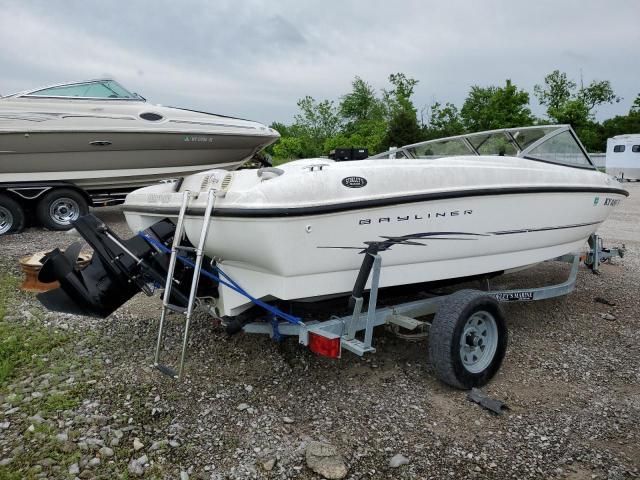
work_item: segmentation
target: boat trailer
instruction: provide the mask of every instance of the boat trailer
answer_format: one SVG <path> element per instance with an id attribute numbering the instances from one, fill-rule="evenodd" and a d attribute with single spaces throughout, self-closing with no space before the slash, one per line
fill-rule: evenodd
<path id="1" fill-rule="evenodd" d="M 253 322 L 245 324 L 241 330 L 247 333 L 267 334 L 277 339 L 283 336 L 297 336 L 300 344 L 306 346 L 316 354 L 332 358 L 340 358 L 343 349 L 360 356 L 377 351 L 373 345 L 373 332 L 375 327 L 385 325 L 412 331 L 429 328 L 430 357 L 439 379 L 454 387 L 465 389 L 485 385 L 498 370 L 506 349 L 507 332 L 497 303 L 526 302 L 550 299 L 566 295 L 575 290 L 580 263 L 584 263 L 596 275 L 602 263 L 624 255 L 625 247 L 606 249 L 598 235 L 594 234 L 589 239 L 589 250 L 585 253 L 568 254 L 551 260 L 571 264 L 568 278 L 560 283 L 541 287 L 500 290 L 492 290 L 487 278 L 487 290 L 460 290 L 450 293 L 378 308 L 379 282 L 383 260 L 374 242 L 368 247 L 350 302 L 353 309 L 352 314 L 323 321 L 315 320 L 297 324 L 285 322 Z M 363 312 L 364 300 L 363 289 L 370 276 L 371 280 L 367 310 Z M 420 319 L 435 314 L 432 321 Z M 450 347 L 447 351 L 442 352 L 442 345 Z M 491 334 L 492 322 L 496 327 Z M 483 358 L 487 354 L 494 358 Z"/>
<path id="2" fill-rule="evenodd" d="M 250 310 L 236 317 L 219 319 L 228 330 L 270 335 L 275 341 L 287 336 L 297 336 L 299 343 L 319 355 L 331 358 L 340 358 L 343 350 L 362 356 L 376 351 L 373 342 L 374 327 L 386 325 L 396 330 L 421 333 L 398 335 L 405 338 L 423 338 L 428 330 L 429 357 L 439 379 L 455 388 L 468 389 L 486 384 L 499 369 L 506 351 L 508 333 L 500 303 L 537 301 L 567 295 L 575 289 L 579 267 L 582 262 L 596 274 L 602 263 L 624 254 L 624 247 L 607 249 L 595 233 L 588 240 L 588 252 L 570 254 L 551 260 L 570 263 L 569 275 L 563 282 L 542 287 L 499 290 L 492 289 L 488 275 L 485 291 L 467 289 L 387 306 L 379 306 L 383 253 L 390 245 L 384 242 L 369 242 L 349 300 L 349 314 L 320 320 L 317 315 L 304 320 L 281 310 L 277 306 L 253 297 L 221 270 L 214 260 L 206 258 L 203 251 L 215 195 L 210 191 L 202 230 L 197 246 L 191 245 L 184 237 L 184 218 L 190 196 L 186 192 L 177 224 L 164 219 L 128 241 L 121 239 L 97 218 L 89 214 L 75 223 L 78 232 L 94 247 L 94 255 L 89 265 L 82 270 L 75 269 L 75 260 L 80 250 L 80 243 L 72 245 L 64 252 L 57 250 L 49 253 L 40 274 L 40 281 L 60 280 L 61 288 L 37 295 L 41 302 L 51 310 L 94 316 L 106 317 L 140 290 L 149 296 L 162 289 L 162 309 L 153 364 L 161 372 L 177 379 L 182 377 L 189 341 L 189 329 L 193 313 L 198 308 L 216 317 L 212 294 L 220 283 L 245 296 L 267 314 L 252 316 Z M 173 314 L 184 315 L 181 354 L 177 371 L 160 362 L 166 320 Z M 365 312 L 365 289 L 369 285 L 367 307 Z M 205 258 L 212 268 L 202 268 Z"/>

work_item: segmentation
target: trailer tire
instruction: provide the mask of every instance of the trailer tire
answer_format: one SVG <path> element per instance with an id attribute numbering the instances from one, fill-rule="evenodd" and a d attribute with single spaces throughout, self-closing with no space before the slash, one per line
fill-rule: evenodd
<path id="1" fill-rule="evenodd" d="M 450 386 L 464 390 L 485 385 L 498 371 L 506 353 L 508 334 L 503 314 L 496 299 L 478 290 L 460 290 L 447 297 L 440 306 L 435 316 L 429 331 L 429 357 L 439 379 Z"/>
<path id="2" fill-rule="evenodd" d="M 2 235 L 21 232 L 25 225 L 25 214 L 21 205 L 11 197 L 5 194 L 0 193 L 0 235 Z"/>
<path id="3" fill-rule="evenodd" d="M 51 230 L 68 230 L 72 228 L 72 222 L 81 216 L 86 215 L 89 210 L 87 201 L 83 195 L 75 190 L 67 188 L 59 188 L 47 192 L 39 201 L 36 208 L 36 215 L 41 225 Z"/>

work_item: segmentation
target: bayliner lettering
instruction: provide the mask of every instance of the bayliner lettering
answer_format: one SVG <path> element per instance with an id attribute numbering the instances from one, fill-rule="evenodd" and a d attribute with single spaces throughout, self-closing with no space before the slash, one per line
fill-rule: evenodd
<path id="1" fill-rule="evenodd" d="M 346 177 L 342 180 L 342 184 L 346 187 L 351 188 L 361 188 L 367 185 L 367 181 L 365 178 L 357 176 L 349 176 L 351 177 Z"/>
<path id="2" fill-rule="evenodd" d="M 473 215 L 473 210 L 469 209 L 470 210 L 459 210 L 435 212 L 430 212 L 418 214 L 399 216 L 392 216 L 373 218 L 363 218 L 359 219 L 359 225 L 367 225 L 383 223 L 393 223 L 411 221 L 415 221 L 428 220 L 434 218 L 438 218 Z"/>

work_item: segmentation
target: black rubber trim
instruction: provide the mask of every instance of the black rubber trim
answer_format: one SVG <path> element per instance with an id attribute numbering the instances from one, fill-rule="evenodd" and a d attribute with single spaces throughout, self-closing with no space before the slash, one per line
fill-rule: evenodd
<path id="1" fill-rule="evenodd" d="M 251 209 L 227 208 L 215 208 L 212 216 L 223 217 L 241 217 L 246 218 L 269 217 L 292 217 L 318 215 L 377 207 L 446 199 L 496 195 L 534 194 L 541 193 L 609 193 L 629 196 L 629 192 L 623 189 L 611 188 L 577 187 L 517 187 L 513 188 L 498 188 L 430 193 L 397 197 L 385 198 L 309 207 L 287 208 Z M 172 207 L 151 207 L 139 206 L 128 208 L 125 205 L 124 212 L 151 213 L 165 215 L 177 215 L 180 209 Z M 187 215 L 198 216 L 204 214 L 204 208 L 199 207 L 187 209 Z"/>
<path id="2" fill-rule="evenodd" d="M 0 183 L 0 189 L 5 188 L 33 188 L 56 187 L 61 187 L 74 188 L 79 189 L 76 185 L 70 182 L 66 181 L 20 181 L 18 182 L 4 182 Z"/>

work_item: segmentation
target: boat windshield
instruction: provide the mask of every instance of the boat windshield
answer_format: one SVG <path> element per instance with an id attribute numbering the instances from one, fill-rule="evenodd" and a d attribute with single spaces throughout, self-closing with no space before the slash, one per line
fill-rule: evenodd
<path id="1" fill-rule="evenodd" d="M 140 96 L 127 90 L 114 80 L 98 80 L 87 82 L 59 85 L 42 89 L 31 91 L 20 96 L 29 97 L 56 97 L 94 99 L 108 99 L 141 100 Z"/>
<path id="2" fill-rule="evenodd" d="M 404 158 L 433 159 L 451 156 L 479 155 L 486 156 L 508 156 L 525 158 L 587 168 L 595 168 L 571 127 L 567 125 L 546 126 L 514 128 L 481 132 L 427 141 L 398 148 L 382 153 L 370 158 Z"/>

